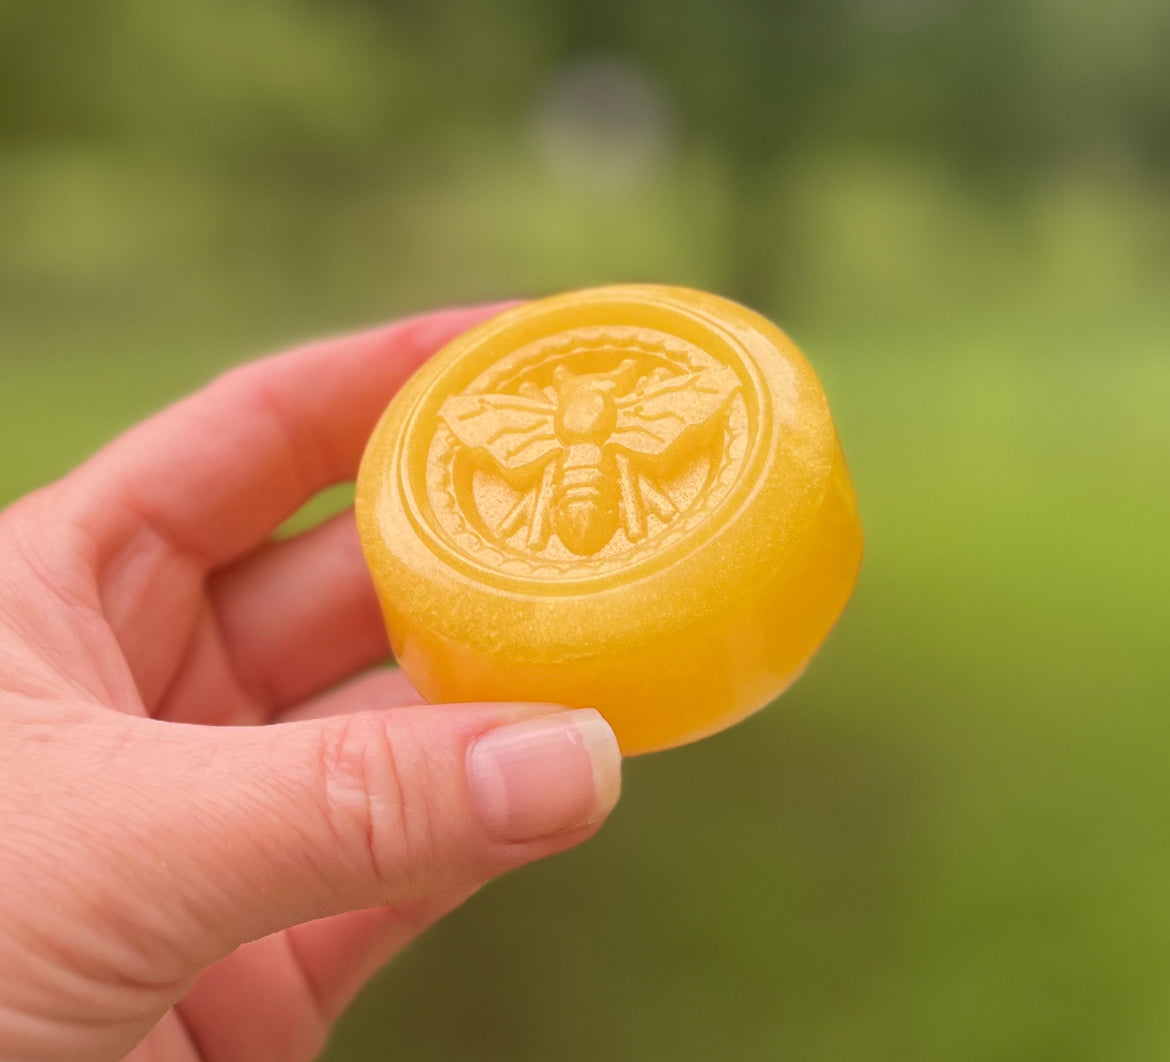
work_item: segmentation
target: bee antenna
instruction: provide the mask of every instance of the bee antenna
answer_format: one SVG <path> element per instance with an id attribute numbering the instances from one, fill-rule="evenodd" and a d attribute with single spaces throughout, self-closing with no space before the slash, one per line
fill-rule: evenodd
<path id="1" fill-rule="evenodd" d="M 614 374 L 615 385 L 624 393 L 634 386 L 640 375 L 640 369 L 638 364 L 634 359 L 626 358 L 619 365 Z"/>

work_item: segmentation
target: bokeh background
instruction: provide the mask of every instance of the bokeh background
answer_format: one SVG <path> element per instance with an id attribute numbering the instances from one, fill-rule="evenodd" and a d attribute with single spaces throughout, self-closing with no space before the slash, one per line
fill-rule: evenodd
<path id="1" fill-rule="evenodd" d="M 628 764 L 625 802 L 607 829 L 586 848 L 499 881 L 407 953 L 370 988 L 333 1038 L 329 1062 L 380 1060 L 866 1060 L 1162 1060 L 1170 1056 L 1170 191 L 1170 7 L 1161 0 L 605 0 L 492 2 L 0 0 L 0 503 L 60 474 L 118 430 L 233 363 L 298 340 L 445 303 L 627 280 L 669 281 L 716 290 L 773 315 L 805 349 L 826 383 L 860 495 L 869 552 L 854 603 L 804 680 L 777 705 L 715 740 Z"/>

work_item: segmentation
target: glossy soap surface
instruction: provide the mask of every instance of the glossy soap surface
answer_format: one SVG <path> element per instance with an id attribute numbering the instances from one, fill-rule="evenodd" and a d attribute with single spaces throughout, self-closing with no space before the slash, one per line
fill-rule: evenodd
<path id="1" fill-rule="evenodd" d="M 854 494 L 822 389 L 811 367 L 787 337 L 767 320 L 735 303 L 698 291 L 654 286 L 619 286 L 560 295 L 510 310 L 452 342 L 423 367 L 392 402 L 371 438 L 358 479 L 357 510 L 361 536 L 399 664 L 431 702 L 518 700 L 596 707 L 609 719 L 627 755 L 682 744 L 724 728 L 769 702 L 795 680 L 840 614 L 854 586 L 863 548 Z"/>

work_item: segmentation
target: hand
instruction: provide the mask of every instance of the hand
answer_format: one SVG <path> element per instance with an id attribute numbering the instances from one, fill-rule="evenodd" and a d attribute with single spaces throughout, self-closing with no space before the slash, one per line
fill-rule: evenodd
<path id="1" fill-rule="evenodd" d="M 613 735 L 597 712 L 516 703 L 424 707 L 398 671 L 370 668 L 388 654 L 382 624 L 349 513 L 285 542 L 266 541 L 272 530 L 319 489 L 353 477 L 366 438 L 391 394 L 436 347 L 499 308 L 444 312 L 245 366 L 125 435 L 65 479 L 19 502 L 0 519 L 0 1059 L 100 1062 L 128 1057 L 145 1062 L 291 1062 L 316 1056 L 334 1019 L 372 971 L 419 932 L 494 875 L 576 844 L 592 834 L 619 796 L 621 761 Z"/>

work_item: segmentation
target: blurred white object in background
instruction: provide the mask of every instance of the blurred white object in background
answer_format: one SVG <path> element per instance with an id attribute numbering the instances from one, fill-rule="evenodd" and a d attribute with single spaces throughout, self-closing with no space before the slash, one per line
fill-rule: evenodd
<path id="1" fill-rule="evenodd" d="M 533 120 L 533 133 L 538 153 L 558 177 L 578 190 L 612 194 L 630 191 L 654 177 L 668 159 L 674 144 L 672 112 L 663 87 L 646 69 L 627 57 L 602 53 L 574 60 L 547 83 L 537 104 Z"/>

